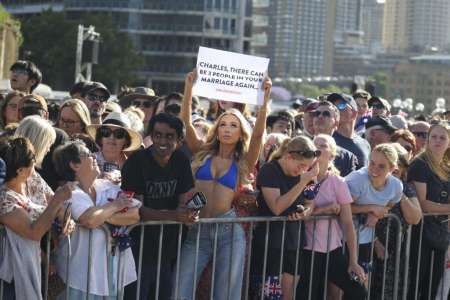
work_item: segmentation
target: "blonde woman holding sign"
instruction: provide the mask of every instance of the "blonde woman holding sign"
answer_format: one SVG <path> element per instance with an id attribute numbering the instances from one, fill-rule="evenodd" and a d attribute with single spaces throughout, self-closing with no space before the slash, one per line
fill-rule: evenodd
<path id="1" fill-rule="evenodd" d="M 186 127 L 186 141 L 190 149 L 195 155 L 192 165 L 193 172 L 196 180 L 195 190 L 203 193 L 207 199 L 207 203 L 200 213 L 200 218 L 233 218 L 237 216 L 232 203 L 240 186 L 249 182 L 249 177 L 257 162 L 262 143 L 271 88 L 271 80 L 267 77 L 263 83 L 264 93 L 264 101 L 259 110 L 258 116 L 252 135 L 248 124 L 242 115 L 237 109 L 230 109 L 224 112 L 216 121 L 209 133 L 206 142 L 198 138 L 191 118 L 192 87 L 196 77 L 196 70 L 187 75 L 185 82 L 185 89 L 181 115 Z M 197 284 L 201 273 L 215 254 L 214 277 L 214 284 L 213 289 L 214 299 L 240 299 L 242 286 L 246 244 L 244 232 L 240 224 L 222 223 L 217 226 L 210 224 L 193 225 L 190 229 L 182 249 L 181 258 L 179 288 L 179 299 L 192 299 L 193 283 Z M 198 270 L 194 279 L 194 269 Z M 196 242 L 199 235 L 199 246 Z M 217 247 L 213 249 L 215 242 Z M 195 252 L 198 246 L 199 252 Z M 197 266 L 193 265 L 197 260 Z"/>

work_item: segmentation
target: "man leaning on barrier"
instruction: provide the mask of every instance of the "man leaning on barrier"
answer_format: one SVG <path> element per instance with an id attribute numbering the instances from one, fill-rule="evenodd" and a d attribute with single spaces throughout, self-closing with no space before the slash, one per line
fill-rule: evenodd
<path id="1" fill-rule="evenodd" d="M 129 157 L 122 170 L 122 189 L 135 192 L 135 197 L 140 198 L 143 204 L 140 210 L 141 221 L 158 220 L 169 220 L 190 223 L 194 222 L 198 217 L 195 211 L 186 209 L 184 205 L 191 196 L 194 185 L 194 181 L 189 160 L 182 152 L 177 149 L 184 137 L 185 129 L 181 120 L 166 113 L 160 113 L 150 120 L 148 131 L 154 144 L 148 148 L 138 151 Z M 140 230 L 135 230 L 131 233 L 134 241 L 133 251 L 138 270 L 141 263 L 142 271 L 138 280 L 140 287 L 140 299 L 152 299 L 157 288 L 156 284 L 159 278 L 159 299 L 169 299 L 172 289 L 171 285 L 173 266 L 177 256 L 179 225 L 163 225 L 162 245 L 159 245 L 160 232 L 161 224 L 152 226 L 145 226 L 142 249 L 142 261 L 139 260 Z M 137 287 L 135 283 L 125 289 L 125 299 L 136 299 Z M 158 265 L 160 266 L 158 278 Z"/>

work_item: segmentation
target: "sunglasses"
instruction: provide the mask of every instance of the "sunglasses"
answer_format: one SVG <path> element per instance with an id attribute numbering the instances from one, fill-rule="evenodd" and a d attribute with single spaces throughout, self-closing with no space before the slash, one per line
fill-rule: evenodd
<path id="1" fill-rule="evenodd" d="M 339 99 L 333 102 L 333 104 L 340 110 L 344 110 L 347 106 L 347 102 L 346 102 L 342 100 Z"/>
<path id="2" fill-rule="evenodd" d="M 412 132 L 414 135 L 415 136 L 419 138 L 426 139 L 428 135 L 428 132 Z"/>
<path id="3" fill-rule="evenodd" d="M 385 107 L 381 104 L 376 104 L 372 105 L 373 110 L 374 109 L 377 109 L 382 110 L 380 109 L 385 109 Z"/>
<path id="4" fill-rule="evenodd" d="M 314 151 L 310 150 L 300 151 L 301 150 L 295 151 L 297 150 L 293 150 L 288 152 L 292 154 L 297 154 L 307 159 L 314 158 L 316 158 L 320 156 L 321 155 L 321 151 L 319 150 Z"/>
<path id="5" fill-rule="evenodd" d="M 80 158 L 86 157 L 87 158 L 91 158 L 95 159 L 96 157 L 97 156 L 93 153 L 89 152 L 80 152 Z"/>
<path id="6" fill-rule="evenodd" d="M 95 101 L 106 102 L 108 99 L 108 97 L 104 95 L 99 95 L 91 93 L 89 95 L 88 93 L 86 98 L 90 101 Z"/>
<path id="7" fill-rule="evenodd" d="M 136 100 L 132 102 L 132 105 L 137 107 L 141 107 L 148 108 L 152 107 L 153 103 L 150 101 L 138 101 Z"/>
<path id="8" fill-rule="evenodd" d="M 330 118 L 332 116 L 330 112 L 328 111 L 320 111 L 316 110 L 316 111 L 311 112 L 311 116 L 314 117 L 318 117 L 322 115 L 323 117 Z"/>
<path id="9" fill-rule="evenodd" d="M 111 128 L 107 127 L 100 127 L 99 129 L 99 133 L 102 138 L 109 138 L 112 134 L 115 139 L 124 139 L 127 135 L 128 134 L 127 131 L 121 128 L 115 129 L 117 130 L 112 130 Z"/>

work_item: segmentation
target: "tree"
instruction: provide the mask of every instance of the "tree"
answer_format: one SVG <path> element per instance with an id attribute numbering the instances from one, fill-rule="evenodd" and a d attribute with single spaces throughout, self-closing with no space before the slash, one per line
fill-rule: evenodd
<path id="1" fill-rule="evenodd" d="M 384 72 L 379 71 L 375 73 L 371 76 L 368 78 L 368 82 L 373 82 L 374 84 L 374 94 L 381 97 L 385 97 L 386 95 L 386 86 L 388 78 L 388 75 Z"/>
<path id="2" fill-rule="evenodd" d="M 116 91 L 120 84 L 131 84 L 137 79 L 134 72 L 142 61 L 134 49 L 130 39 L 125 33 L 120 33 L 114 24 L 111 15 L 107 13 L 97 14 L 87 14 L 79 18 L 69 18 L 65 12 L 55 12 L 50 10 L 23 20 L 22 29 L 24 40 L 21 56 L 36 63 L 43 73 L 43 82 L 58 90 L 68 90 L 74 82 L 76 42 L 78 24 L 93 25 L 101 36 L 101 40 L 99 52 L 99 65 L 94 65 L 92 79 L 101 82 Z"/>

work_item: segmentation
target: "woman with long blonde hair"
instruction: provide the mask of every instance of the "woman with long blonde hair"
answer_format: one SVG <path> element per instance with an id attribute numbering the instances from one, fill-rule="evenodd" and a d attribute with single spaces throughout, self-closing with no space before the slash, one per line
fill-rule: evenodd
<path id="1" fill-rule="evenodd" d="M 444 123 L 439 123 L 431 126 L 428 132 L 428 137 L 424 152 L 418 155 L 412 162 L 408 170 L 407 182 L 412 182 L 415 188 L 420 205 L 424 213 L 440 213 L 445 215 L 424 217 L 421 249 L 419 249 L 419 241 L 421 226 L 419 225 L 413 227 L 413 235 L 411 249 L 412 274 L 411 281 L 413 288 L 409 290 L 413 298 L 416 292 L 420 299 L 428 299 L 429 294 L 433 300 L 436 296 L 438 285 L 444 270 L 444 266 L 445 254 L 449 245 L 446 238 L 448 227 L 448 218 L 447 214 L 450 214 L 450 205 L 449 201 L 450 185 L 450 127 Z M 420 254 L 420 271 L 417 275 L 418 264 L 417 263 Z M 429 286 L 429 279 L 432 275 L 432 281 Z M 418 289 L 414 289 L 418 281 Z M 438 238 L 443 235 L 444 239 Z M 431 262 L 434 256 L 433 265 Z M 431 291 L 428 289 L 431 285 Z"/>
<path id="2" fill-rule="evenodd" d="M 207 199 L 207 203 L 200 213 L 200 218 L 232 218 L 237 216 L 232 204 L 239 187 L 249 181 L 249 176 L 255 166 L 259 156 L 264 132 L 271 87 L 271 82 L 268 78 L 263 82 L 264 94 L 264 101 L 259 110 L 258 117 L 252 134 L 247 122 L 240 111 L 231 108 L 220 115 L 211 129 L 205 143 L 197 137 L 192 121 L 191 107 L 192 101 L 192 89 L 196 74 L 195 70 L 187 75 L 185 83 L 184 99 L 182 105 L 181 115 L 186 127 L 186 142 L 190 149 L 195 155 L 192 167 L 196 181 L 195 190 L 203 193 Z M 215 299 L 240 299 L 243 279 L 243 270 L 246 244 L 244 232 L 240 224 L 221 224 L 216 227 L 213 223 L 191 226 L 182 248 L 179 285 L 179 295 L 174 295 L 186 299 L 192 299 L 193 290 L 198 282 L 200 276 L 194 277 L 194 269 L 200 275 L 215 252 L 214 279 L 213 293 Z M 216 243 L 216 249 L 212 249 L 211 244 Z M 193 266 L 196 260 L 198 265 Z"/>

